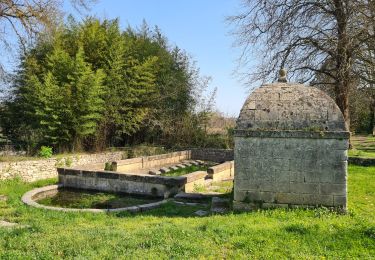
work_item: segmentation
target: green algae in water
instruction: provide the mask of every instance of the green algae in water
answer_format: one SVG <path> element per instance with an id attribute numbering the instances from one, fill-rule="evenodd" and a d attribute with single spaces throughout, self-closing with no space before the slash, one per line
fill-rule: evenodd
<path id="1" fill-rule="evenodd" d="M 83 209 L 87 208 L 108 209 L 121 208 L 134 206 L 144 204 L 155 202 L 161 199 L 139 196 L 123 194 L 111 193 L 92 191 L 72 189 L 59 189 L 58 193 L 55 196 L 44 198 L 38 201 L 38 203 L 48 206 L 52 206 L 66 208 L 74 208 Z"/>

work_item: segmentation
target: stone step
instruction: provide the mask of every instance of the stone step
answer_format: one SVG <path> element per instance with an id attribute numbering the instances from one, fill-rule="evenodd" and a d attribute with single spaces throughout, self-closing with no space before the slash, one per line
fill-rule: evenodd
<path id="1" fill-rule="evenodd" d="M 159 169 L 161 173 L 166 173 L 171 171 L 169 168 L 165 167 Z"/>
<path id="2" fill-rule="evenodd" d="M 177 165 L 176 166 L 176 167 L 181 168 L 185 168 L 187 167 L 183 164 L 179 164 Z"/>
<path id="3" fill-rule="evenodd" d="M 217 196 L 221 194 L 219 193 L 188 193 L 180 192 L 174 196 L 175 199 L 190 200 L 196 201 L 197 200 L 202 200 L 206 199 L 211 198 L 214 196 Z"/>
<path id="4" fill-rule="evenodd" d="M 207 207 L 209 205 L 204 203 L 189 202 L 185 202 L 173 200 L 174 203 L 179 205 L 194 206 L 203 206 Z"/>
<path id="5" fill-rule="evenodd" d="M 193 166 L 192 165 L 192 164 L 188 162 L 186 162 L 182 164 L 185 165 L 187 167 Z"/>
<path id="6" fill-rule="evenodd" d="M 200 163 L 196 161 L 193 161 L 189 163 L 191 163 L 191 164 L 196 166 L 200 165 Z"/>
<path id="7" fill-rule="evenodd" d="M 211 203 L 211 212 L 216 213 L 220 213 L 220 214 L 228 212 L 230 208 L 230 203 L 229 199 L 216 197 L 213 197 Z"/>
<path id="8" fill-rule="evenodd" d="M 152 175 L 160 175 L 162 172 L 160 170 L 156 169 L 151 169 L 150 171 L 149 169 L 149 174 Z"/>
<path id="9" fill-rule="evenodd" d="M 172 170 L 176 170 L 181 169 L 179 167 L 175 166 L 171 166 L 168 168 Z"/>

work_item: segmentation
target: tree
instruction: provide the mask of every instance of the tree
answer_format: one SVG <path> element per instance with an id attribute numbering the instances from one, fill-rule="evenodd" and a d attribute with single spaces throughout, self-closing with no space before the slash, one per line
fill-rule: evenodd
<path id="1" fill-rule="evenodd" d="M 353 82 L 354 75 L 358 74 L 363 75 L 363 70 L 356 71 L 354 66 L 361 52 L 361 47 L 373 37 L 374 16 L 370 14 L 369 7 L 374 5 L 374 1 L 360 0 L 334 0 L 320 1 L 298 0 L 282 0 L 277 2 L 270 0 L 243 0 L 244 10 L 238 15 L 228 18 L 236 26 L 237 44 L 243 47 L 243 52 L 241 60 L 245 66 L 252 62 L 251 48 L 256 48 L 259 52 L 261 61 L 256 70 L 250 73 L 251 80 L 266 80 L 274 77 L 279 68 L 288 68 L 291 77 L 302 82 L 308 82 L 315 78 L 317 73 L 323 74 L 331 80 L 325 84 L 333 84 L 337 103 L 343 114 L 346 122 L 347 128 L 350 129 L 349 103 L 349 89 Z M 332 66 L 323 66 L 326 64 L 332 64 Z"/>
<path id="2" fill-rule="evenodd" d="M 31 40 L 34 40 L 40 32 L 48 30 L 53 30 L 57 24 L 61 23 L 62 15 L 61 9 L 63 1 L 59 0 L 0 0 L 0 24 L 1 28 L 0 33 L 0 48 L 10 50 L 12 45 L 12 38 L 16 37 L 24 51 Z M 87 9 L 94 0 L 71 0 L 72 5 L 78 10 Z M 1 63 L 0 65 L 0 71 L 4 69 Z"/>
<path id="3" fill-rule="evenodd" d="M 59 27 L 50 35 L 41 34 L 36 41 L 22 56 L 22 61 L 12 83 L 12 90 L 7 98 L 4 108 L 0 110 L 0 122 L 5 134 L 13 141 L 22 143 L 30 152 L 43 145 L 53 145 L 57 152 L 66 150 L 89 149 L 101 150 L 109 146 L 117 146 L 145 142 L 154 142 L 171 145 L 185 145 L 190 142 L 201 143 L 205 136 L 201 124 L 208 110 L 197 112 L 196 107 L 201 99 L 199 93 L 206 87 L 206 82 L 200 77 L 198 69 L 185 52 L 176 47 L 168 47 L 167 40 L 158 29 L 149 30 L 145 27 L 141 30 L 128 29 L 124 32 L 120 30 L 118 20 L 100 20 L 90 17 L 81 22 L 76 22 L 71 16 L 65 25 Z"/>

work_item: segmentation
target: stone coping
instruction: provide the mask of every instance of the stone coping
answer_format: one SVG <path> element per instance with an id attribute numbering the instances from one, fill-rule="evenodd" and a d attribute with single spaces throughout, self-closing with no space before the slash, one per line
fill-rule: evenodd
<path id="1" fill-rule="evenodd" d="M 169 201 L 167 200 L 162 200 L 157 202 L 128 207 L 123 208 L 109 209 L 85 209 L 65 208 L 48 206 L 42 205 L 36 202 L 34 198 L 43 193 L 57 192 L 58 189 L 63 187 L 63 185 L 51 185 L 40 188 L 37 188 L 27 192 L 22 196 L 22 202 L 29 206 L 44 209 L 57 211 L 68 212 L 84 212 L 99 213 L 122 212 L 140 212 L 156 208 Z"/>
<path id="2" fill-rule="evenodd" d="M 148 175 L 141 175 L 126 173 L 122 173 L 111 171 L 96 171 L 84 170 L 72 168 L 57 168 L 59 175 L 69 175 L 87 177 L 96 178 L 115 179 L 138 182 L 144 182 L 157 184 L 172 185 L 184 185 L 187 181 L 187 176 L 180 176 L 172 177 L 168 176 Z"/>
<path id="3" fill-rule="evenodd" d="M 291 130 L 276 130 L 272 131 L 268 130 L 262 131 L 264 130 L 256 130 L 238 129 L 234 129 L 234 137 L 248 137 L 271 138 L 299 138 L 322 139 L 338 139 L 340 138 L 345 139 L 349 139 L 350 133 L 346 131 L 313 131 Z"/>
<path id="4" fill-rule="evenodd" d="M 233 168 L 234 168 L 234 161 L 228 161 L 221 164 L 216 165 L 211 167 L 207 169 L 208 174 L 214 174 L 219 173 L 223 171 L 229 170 Z"/>

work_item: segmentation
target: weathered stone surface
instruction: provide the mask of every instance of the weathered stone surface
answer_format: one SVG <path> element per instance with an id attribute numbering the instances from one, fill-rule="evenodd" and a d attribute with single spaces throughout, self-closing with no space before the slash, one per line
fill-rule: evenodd
<path id="1" fill-rule="evenodd" d="M 166 167 L 162 167 L 164 168 L 160 168 L 160 172 L 162 173 L 166 173 L 172 170 Z"/>
<path id="2" fill-rule="evenodd" d="M 314 88 L 293 84 L 276 83 L 263 86 L 253 92 L 246 101 L 240 113 L 235 131 L 235 146 L 234 155 L 235 159 L 234 198 L 234 209 L 249 210 L 255 208 L 285 207 L 289 205 L 297 205 L 339 207 L 346 207 L 347 152 L 349 132 L 346 131 L 343 116 L 333 100 L 321 91 Z"/>
<path id="3" fill-rule="evenodd" d="M 160 170 L 156 169 L 151 169 L 149 172 L 150 175 L 160 175 L 162 172 Z"/>
<path id="4" fill-rule="evenodd" d="M 52 158 L 44 160 L 25 161 L 13 162 L 0 162 L 0 179 L 6 179 L 13 178 L 17 176 L 28 182 L 49 178 L 57 177 L 58 173 L 56 169 L 60 167 L 73 167 L 81 165 L 90 165 L 90 169 L 96 169 L 98 170 L 103 169 L 103 163 L 108 161 L 112 161 L 121 160 L 123 152 L 112 152 L 110 153 L 89 154 L 68 156 L 61 158 Z M 60 170 L 62 175 L 65 170 Z"/>
<path id="5" fill-rule="evenodd" d="M 345 126 L 342 114 L 331 98 L 322 91 L 312 87 L 308 87 L 298 84 L 291 84 L 278 83 L 274 84 L 267 84 L 257 89 L 249 96 L 241 110 L 237 123 L 237 129 L 267 130 L 292 130 L 345 131 Z"/>
<path id="6" fill-rule="evenodd" d="M 222 163 L 226 161 L 232 161 L 234 157 L 234 155 L 233 150 L 228 149 L 217 149 L 193 148 L 189 150 L 191 151 L 191 160 L 198 160 L 209 161 L 213 162 Z"/>
<path id="7" fill-rule="evenodd" d="M 218 197 L 213 197 L 211 203 L 211 207 L 229 207 L 229 199 L 222 198 Z"/>
<path id="8" fill-rule="evenodd" d="M 176 199 L 180 199 L 193 200 L 201 200 L 211 196 L 205 194 L 197 193 L 186 193 L 182 192 L 177 194 L 173 197 Z"/>

